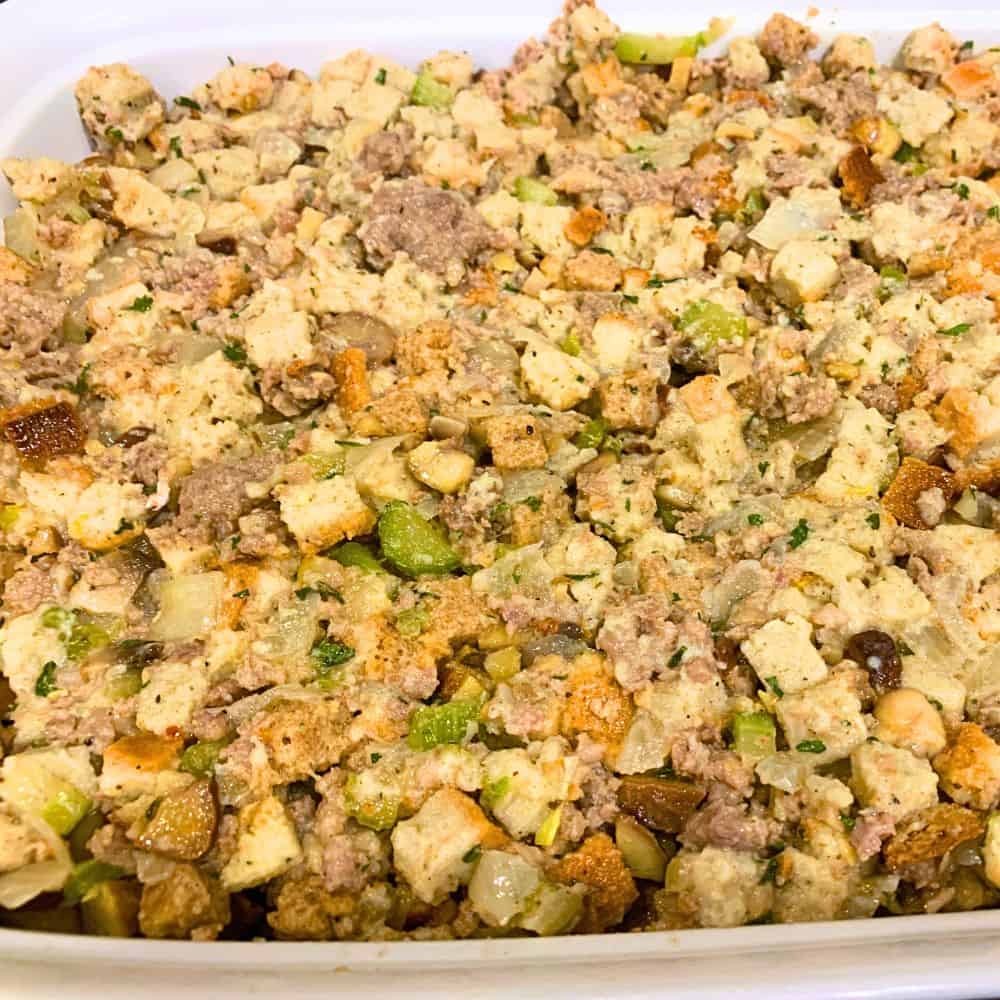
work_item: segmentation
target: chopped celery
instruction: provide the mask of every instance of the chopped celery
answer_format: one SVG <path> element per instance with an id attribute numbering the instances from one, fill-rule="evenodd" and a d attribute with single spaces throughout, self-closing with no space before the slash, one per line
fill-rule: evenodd
<path id="1" fill-rule="evenodd" d="M 525 176 L 520 176 L 515 180 L 514 191 L 515 197 L 522 202 L 541 204 L 552 206 L 558 204 L 558 196 L 549 186 L 533 178 Z"/>
<path id="2" fill-rule="evenodd" d="M 588 421 L 575 437 L 573 443 L 578 449 L 593 448 L 599 448 L 606 438 L 608 429 L 608 422 L 602 417 L 597 417 Z"/>
<path id="3" fill-rule="evenodd" d="M 180 757 L 179 770 L 200 777 L 206 777 L 212 774 L 220 754 L 230 741 L 226 739 L 199 741 L 186 748 Z"/>
<path id="4" fill-rule="evenodd" d="M 422 707 L 411 716 L 409 733 L 407 739 L 408 745 L 415 750 L 428 750 L 441 744 L 460 744 L 466 736 L 470 724 L 478 720 L 481 704 L 479 699 L 471 701 L 453 701 L 443 705 Z"/>
<path id="5" fill-rule="evenodd" d="M 677 320 L 677 328 L 690 335 L 698 348 L 704 350 L 717 345 L 719 341 L 730 340 L 736 337 L 746 337 L 748 332 L 747 322 L 744 316 L 731 312 L 715 302 L 704 300 L 698 300 L 687 305 Z"/>
<path id="6" fill-rule="evenodd" d="M 497 683 L 506 681 L 518 673 L 521 667 L 521 653 L 516 647 L 508 646 L 488 653 L 484 661 L 484 668 L 492 680 Z"/>
<path id="7" fill-rule="evenodd" d="M 753 189 L 748 194 L 741 211 L 742 221 L 746 224 L 751 224 L 759 215 L 763 214 L 768 206 L 760 189 Z"/>
<path id="8" fill-rule="evenodd" d="M 666 65 L 681 57 L 694 57 L 702 47 L 716 40 L 722 33 L 722 26 L 714 21 L 708 30 L 685 36 L 672 36 L 626 33 L 620 35 L 616 42 L 614 51 L 619 60 L 626 63 L 635 63 L 649 65 Z"/>
<path id="9" fill-rule="evenodd" d="M 544 882 L 534 894 L 525 913 L 517 921 L 520 927 L 542 936 L 549 936 L 569 932 L 579 919 L 583 908 L 583 895 L 579 887 L 573 887 Z"/>
<path id="10" fill-rule="evenodd" d="M 615 823 L 615 840 L 626 864 L 636 877 L 662 883 L 666 869 L 667 857 L 653 834 L 630 816 L 620 814 Z"/>
<path id="11" fill-rule="evenodd" d="M 417 606 L 401 612 L 397 615 L 395 623 L 397 631 L 405 637 L 414 637 L 420 635 L 430 622 L 430 615 L 427 609 L 422 606 Z"/>
<path id="12" fill-rule="evenodd" d="M 76 904 L 87 898 L 100 883 L 119 878 L 125 873 L 121 868 L 102 861 L 91 859 L 75 865 L 64 887 L 64 897 L 69 904 Z"/>
<path id="13" fill-rule="evenodd" d="M 330 479 L 337 475 L 341 475 L 345 472 L 346 462 L 344 454 L 340 453 L 308 453 L 303 456 L 303 460 L 312 471 L 315 479 L 320 480 Z"/>
<path id="14" fill-rule="evenodd" d="M 509 776 L 504 776 L 493 782 L 488 781 L 484 783 L 480 796 L 480 802 L 485 807 L 492 810 L 505 799 L 510 789 L 511 780 Z"/>
<path id="15" fill-rule="evenodd" d="M 61 836 L 68 835 L 90 809 L 91 803 L 89 798 L 68 782 L 53 776 L 49 792 L 49 797 L 41 811 L 41 817 Z"/>
<path id="16" fill-rule="evenodd" d="M 410 99 L 412 104 L 429 107 L 438 110 L 444 110 L 451 106 L 454 99 L 454 95 L 449 87 L 434 78 L 428 71 L 424 70 L 418 75 L 411 92 Z"/>
<path id="17" fill-rule="evenodd" d="M 107 645 L 111 642 L 111 637 L 106 629 L 92 622 L 75 622 L 66 644 L 67 655 L 72 660 L 82 660 L 90 653 Z"/>
<path id="18" fill-rule="evenodd" d="M 133 696 L 139 693 L 142 687 L 142 667 L 130 667 L 126 671 L 111 678 L 105 684 L 104 691 L 109 699 L 118 700 Z"/>
<path id="19" fill-rule="evenodd" d="M 562 806 L 560 805 L 551 809 L 535 834 L 534 840 L 536 845 L 542 847 L 549 847 L 554 843 L 560 824 L 562 812 Z"/>
<path id="20" fill-rule="evenodd" d="M 570 356 L 577 357 L 581 354 L 581 346 L 579 338 L 575 332 L 570 332 L 559 344 L 561 350 Z"/>
<path id="21" fill-rule="evenodd" d="M 58 607 L 50 607 L 44 611 L 41 617 L 41 624 L 45 627 L 58 630 L 62 636 L 68 637 L 75 621 L 75 616 L 74 612 Z"/>
<path id="22" fill-rule="evenodd" d="M 89 934 L 112 937 L 132 937 L 138 933 L 138 915 L 141 891 L 139 885 L 133 880 L 117 879 L 98 883 L 81 903 L 81 913 L 84 930 Z"/>
<path id="23" fill-rule="evenodd" d="M 382 567 L 377 558 L 368 546 L 355 541 L 348 541 L 340 544 L 331 550 L 327 554 L 343 566 L 355 567 L 371 571 L 382 571 Z"/>
<path id="24" fill-rule="evenodd" d="M 880 275 L 881 281 L 877 293 L 879 299 L 883 302 L 906 289 L 908 284 L 907 274 L 901 268 L 890 265 L 880 268 Z"/>
<path id="25" fill-rule="evenodd" d="M 11 529 L 16 522 L 22 509 L 19 505 L 13 504 L 0 505 L 0 530 L 6 531 Z"/>
<path id="26" fill-rule="evenodd" d="M 457 569 L 461 559 L 448 542 L 444 533 L 438 526 L 423 518 L 415 508 L 402 501 L 391 501 L 383 510 L 378 522 L 378 535 L 383 553 L 393 566 L 410 577 L 425 574 L 445 574 Z"/>
<path id="27" fill-rule="evenodd" d="M 399 799 L 385 795 L 380 792 L 373 798 L 365 798 L 360 789 L 359 775 L 350 775 L 345 788 L 345 803 L 347 811 L 361 825 L 376 831 L 390 830 L 397 822 L 399 807 Z"/>
<path id="28" fill-rule="evenodd" d="M 732 723 L 733 748 L 737 752 L 749 757 L 761 759 L 776 753 L 776 732 L 774 720 L 771 715 L 761 712 L 739 713 L 734 716 Z"/>

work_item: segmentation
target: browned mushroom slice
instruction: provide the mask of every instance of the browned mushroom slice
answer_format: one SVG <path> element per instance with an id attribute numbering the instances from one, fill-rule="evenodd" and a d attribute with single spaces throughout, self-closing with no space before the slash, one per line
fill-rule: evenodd
<path id="1" fill-rule="evenodd" d="M 21 458 L 30 459 L 44 459 L 54 456 L 82 450 L 85 436 L 75 408 L 70 403 L 49 400 L 24 405 L 0 412 L 0 429 L 7 440 L 14 446 Z"/>
<path id="2" fill-rule="evenodd" d="M 151 817 L 137 838 L 138 844 L 144 848 L 180 860 L 195 860 L 207 852 L 211 846 L 217 825 L 218 811 L 210 780 L 198 780 L 185 789 L 169 794 L 159 801 Z"/>
<path id="3" fill-rule="evenodd" d="M 703 785 L 674 778 L 663 778 L 652 776 L 637 775 L 624 777 L 618 790 L 618 802 L 621 808 L 635 817 L 646 826 L 669 833 L 679 833 L 705 797 L 707 791 Z"/>

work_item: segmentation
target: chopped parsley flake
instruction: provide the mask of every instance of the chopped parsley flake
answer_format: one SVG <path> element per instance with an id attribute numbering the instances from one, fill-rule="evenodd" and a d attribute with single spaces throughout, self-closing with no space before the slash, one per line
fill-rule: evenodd
<path id="1" fill-rule="evenodd" d="M 807 753 L 818 754 L 826 751 L 826 744 L 821 740 L 815 739 L 800 741 L 795 748 L 799 753 Z"/>
<path id="2" fill-rule="evenodd" d="M 136 298 L 129 306 L 125 307 L 125 311 L 130 311 L 140 313 L 145 313 L 149 312 L 153 305 L 153 298 L 147 294 Z"/>
<path id="3" fill-rule="evenodd" d="M 806 519 L 800 519 L 790 533 L 789 547 L 794 549 L 799 547 L 807 540 L 809 533 L 809 527 Z"/>

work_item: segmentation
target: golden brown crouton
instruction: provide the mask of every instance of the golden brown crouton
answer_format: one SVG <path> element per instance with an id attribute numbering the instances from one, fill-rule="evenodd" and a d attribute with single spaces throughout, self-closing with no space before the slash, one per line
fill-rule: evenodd
<path id="1" fill-rule="evenodd" d="M 576 211 L 564 228 L 564 234 L 569 241 L 575 245 L 581 247 L 586 246 L 598 232 L 602 230 L 607 224 L 607 219 L 603 212 L 591 206 L 586 206 Z"/>
<path id="2" fill-rule="evenodd" d="M 767 21 L 758 39 L 758 45 L 763 55 L 770 61 L 783 66 L 792 64 L 802 59 L 807 51 L 817 45 L 819 41 L 818 36 L 807 27 L 781 13 L 775 13 Z"/>
<path id="3" fill-rule="evenodd" d="M 0 282 L 9 282 L 21 285 L 27 285 L 30 281 L 33 271 L 31 265 L 9 249 L 5 247 L 0 247 Z"/>
<path id="4" fill-rule="evenodd" d="M 430 613 L 429 621 L 421 636 L 421 642 L 433 655 L 439 658 L 447 655 L 453 647 L 462 642 L 471 641 L 494 621 L 488 611 L 484 595 L 473 591 L 469 577 L 434 580 L 420 586 Z"/>
<path id="5" fill-rule="evenodd" d="M 486 441 L 492 452 L 494 466 L 501 469 L 542 468 L 549 457 L 542 435 L 540 423 L 533 417 L 527 414 L 490 417 L 484 423 Z"/>
<path id="6" fill-rule="evenodd" d="M 253 727 L 254 734 L 267 748 L 271 765 L 280 783 L 302 780 L 314 773 L 323 771 L 338 761 L 348 742 L 343 730 L 351 717 L 340 701 L 287 701 L 274 704 L 256 718 Z"/>
<path id="7" fill-rule="evenodd" d="M 625 86 L 621 72 L 621 65 L 616 56 L 612 54 L 600 62 L 590 62 L 582 68 L 581 75 L 589 93 L 595 97 L 611 97 L 621 92 Z"/>
<path id="8" fill-rule="evenodd" d="M 940 778 L 943 790 L 955 801 L 976 809 L 986 810 L 992 808 L 1000 798 L 1000 746 L 976 723 L 964 723 L 959 726 L 950 745 L 933 759 L 933 766 Z"/>
<path id="9" fill-rule="evenodd" d="M 568 677 L 569 694 L 562 718 L 562 732 L 568 736 L 586 733 L 596 742 L 604 745 L 607 749 L 606 758 L 613 759 L 629 726 L 632 714 L 632 701 L 618 684 L 608 663 L 599 654 L 587 652 L 573 660 Z"/>
<path id="10" fill-rule="evenodd" d="M 356 413 L 351 422 L 352 429 L 357 433 L 373 436 L 382 436 L 400 434 L 424 434 L 427 428 L 428 420 L 426 409 L 417 393 L 409 388 L 395 388 L 368 404 L 363 411 Z"/>
<path id="11" fill-rule="evenodd" d="M 983 819 L 969 809 L 950 803 L 941 803 L 920 811 L 904 821 L 883 849 L 888 868 L 894 871 L 908 865 L 939 858 L 958 845 L 981 834 L 984 827 Z"/>
<path id="12" fill-rule="evenodd" d="M 284 882 L 278 894 L 275 910 L 267 915 L 268 922 L 280 940 L 330 940 L 334 938 L 334 920 L 352 912 L 355 907 L 355 900 L 347 894 L 332 894 L 326 890 L 319 876 L 308 876 L 304 878 Z"/>
<path id="13" fill-rule="evenodd" d="M 578 850 L 562 858 L 549 872 L 554 880 L 565 883 L 582 883 L 592 888 L 584 902 L 584 911 L 576 930 L 583 933 L 599 933 L 619 924 L 638 895 L 634 880 L 624 862 L 620 851 L 605 833 L 597 833 L 588 838 Z"/>
<path id="14" fill-rule="evenodd" d="M 215 939 L 230 920 L 229 898 L 213 877 L 202 872 L 191 863 L 176 864 L 166 879 L 144 885 L 140 906 L 139 922 L 142 935 L 152 938 L 164 938 L 206 940 Z"/>
<path id="15" fill-rule="evenodd" d="M 946 500 L 950 500 L 955 491 L 955 477 L 943 468 L 933 466 L 907 455 L 903 460 L 891 484 L 882 498 L 882 506 L 905 526 L 916 529 L 925 529 L 929 527 L 919 512 L 918 501 L 922 493 L 933 488 L 941 488 Z"/>
<path id="16" fill-rule="evenodd" d="M 409 697 L 423 699 L 432 695 L 438 684 L 438 680 L 435 655 L 422 641 L 401 636 L 393 629 L 385 628 L 380 633 L 380 640 L 376 648 L 370 655 L 365 665 L 365 673 L 367 677 L 398 689 Z"/>
<path id="17" fill-rule="evenodd" d="M 366 354 L 359 348 L 348 348 L 335 355 L 332 364 L 332 373 L 337 384 L 337 402 L 345 416 L 350 416 L 365 407 L 371 399 L 366 370 Z"/>
<path id="18" fill-rule="evenodd" d="M 565 264 L 565 273 L 567 286 L 572 289 L 609 292 L 614 290 L 621 279 L 621 269 L 613 257 L 607 254 L 599 254 L 586 249 Z"/>
<path id="19" fill-rule="evenodd" d="M 154 773 L 173 766 L 183 746 L 182 738 L 160 736 L 149 733 L 137 733 L 133 735 L 123 737 L 106 748 L 103 755 L 105 768 L 112 765 L 134 769 L 141 772 Z"/>
<path id="20" fill-rule="evenodd" d="M 242 264 L 236 258 L 222 262 L 216 269 L 216 283 L 210 295 L 209 302 L 210 307 L 214 309 L 222 309 L 228 307 L 239 297 L 249 291 L 250 285 L 249 278 Z"/>
<path id="21" fill-rule="evenodd" d="M 428 321 L 415 330 L 401 334 L 396 340 L 395 359 L 401 373 L 405 375 L 421 374 L 435 370 L 446 370 L 448 366 L 448 355 L 452 345 L 453 329 L 446 321 Z"/>
<path id="22" fill-rule="evenodd" d="M 863 207 L 868 201 L 872 189 L 884 179 L 882 173 L 872 162 L 866 151 L 860 146 L 856 146 L 838 163 L 838 173 L 843 183 L 843 191 L 848 201 L 856 208 Z"/>
<path id="23" fill-rule="evenodd" d="M 653 372 L 632 372 L 621 375 L 611 376 L 603 380 L 598 388 L 603 416 L 611 428 L 639 430 L 655 427 L 660 417 L 657 395 L 658 379 Z"/>
<path id="24" fill-rule="evenodd" d="M 961 458 L 966 458 L 988 434 L 990 425 L 989 416 L 990 405 L 977 393 L 965 387 L 953 387 L 946 392 L 932 414 L 937 422 L 951 433 L 949 447 Z"/>
<path id="25" fill-rule="evenodd" d="M 678 390 L 678 395 L 695 421 L 699 423 L 708 421 L 725 413 L 735 413 L 738 408 L 735 400 L 717 375 L 702 375 L 693 379 Z"/>

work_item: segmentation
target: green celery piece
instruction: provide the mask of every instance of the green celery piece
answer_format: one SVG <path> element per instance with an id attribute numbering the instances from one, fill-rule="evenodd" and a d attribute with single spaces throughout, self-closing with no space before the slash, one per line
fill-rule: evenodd
<path id="1" fill-rule="evenodd" d="M 576 447 L 581 449 L 592 448 L 599 448 L 606 438 L 608 430 L 608 422 L 602 417 L 597 417 L 588 421 L 575 437 L 573 442 Z"/>
<path id="2" fill-rule="evenodd" d="M 680 330 L 690 335 L 693 341 L 702 349 L 710 348 L 720 341 L 747 336 L 748 330 L 746 317 L 729 311 L 717 303 L 706 300 L 698 300 L 687 305 L 676 322 Z"/>
<path id="3" fill-rule="evenodd" d="M 314 478 L 318 480 L 327 480 L 344 473 L 346 465 L 345 456 L 341 453 L 308 453 L 303 456 L 303 460 L 313 472 Z"/>
<path id="4" fill-rule="evenodd" d="M 394 567 L 409 576 L 415 577 L 424 574 L 448 574 L 460 566 L 460 557 L 450 545 L 441 529 L 436 525 L 422 517 L 414 507 L 402 501 L 392 501 L 382 511 L 377 525 L 378 535 L 383 554 Z"/>
<path id="5" fill-rule="evenodd" d="M 444 110 L 450 107 L 454 99 L 454 95 L 449 87 L 434 78 L 426 69 L 418 75 L 411 92 L 410 99 L 412 104 L 429 107 L 436 110 Z"/>
<path id="6" fill-rule="evenodd" d="M 350 775 L 345 788 L 345 802 L 348 813 L 361 825 L 376 831 L 384 831 L 392 828 L 398 819 L 399 799 L 380 795 L 375 799 L 359 799 L 357 793 L 359 783 L 357 775 Z"/>
<path id="7" fill-rule="evenodd" d="M 54 777 L 50 786 L 51 796 L 41 811 L 41 816 L 61 837 L 69 834 L 90 809 L 91 801 L 85 794 L 69 783 Z"/>
<path id="8" fill-rule="evenodd" d="M 549 811 L 549 812 L 536 833 L 534 839 L 535 844 L 540 847 L 549 847 L 554 843 L 559 827 L 561 821 L 562 805 L 559 805 Z"/>
<path id="9" fill-rule="evenodd" d="M 493 809 L 503 801 L 509 792 L 511 783 L 509 776 L 503 776 L 496 781 L 484 783 L 480 797 L 480 801 L 483 806 L 491 810 Z"/>
<path id="10" fill-rule="evenodd" d="M 218 740 L 199 741 L 186 748 L 182 753 L 178 767 L 180 771 L 200 777 L 206 777 L 212 774 L 222 750 L 231 742 L 227 738 Z"/>
<path id="11" fill-rule="evenodd" d="M 338 545 L 326 554 L 342 565 L 355 567 L 371 571 L 379 572 L 384 571 L 377 558 L 368 546 L 355 541 L 347 541 Z"/>
<path id="12" fill-rule="evenodd" d="M 705 33 L 700 32 L 693 35 L 683 36 L 670 36 L 635 33 L 624 33 L 617 39 L 614 50 L 620 62 L 647 65 L 666 65 L 681 57 L 692 57 L 710 40 Z"/>
<path id="13" fill-rule="evenodd" d="M 7 531 L 12 529 L 18 518 L 22 509 L 18 504 L 5 504 L 0 506 L 0 531 Z"/>
<path id="14" fill-rule="evenodd" d="M 76 661 L 84 659 L 88 654 L 109 644 L 111 639 L 106 629 L 94 623 L 86 622 L 76 622 L 72 627 L 70 635 L 66 643 L 66 648 L 68 659 Z"/>
<path id="15" fill-rule="evenodd" d="M 776 753 L 776 730 L 774 720 L 770 715 L 761 712 L 739 713 L 734 716 L 732 726 L 733 747 L 736 752 L 755 758 L 762 758 Z"/>
<path id="16" fill-rule="evenodd" d="M 458 744 L 465 738 L 469 724 L 478 718 L 482 701 L 477 700 L 458 700 L 436 706 L 425 706 L 417 710 L 411 718 L 407 742 L 412 750 L 428 750 L 442 744 Z"/>
<path id="17" fill-rule="evenodd" d="M 105 685 L 104 689 L 106 696 L 113 700 L 118 700 L 138 694 L 142 687 L 142 668 L 134 667 L 110 679 Z"/>
<path id="18" fill-rule="evenodd" d="M 397 616 L 395 623 L 396 628 L 400 635 L 411 638 L 421 634 L 430 622 L 430 614 L 427 609 L 421 606 L 417 606 L 401 612 Z"/>
<path id="19" fill-rule="evenodd" d="M 124 874 L 122 869 L 114 865 L 98 860 L 88 860 L 75 865 L 64 887 L 64 897 L 69 904 L 76 904 L 87 898 L 94 889 L 101 883 L 119 878 Z"/>
<path id="20" fill-rule="evenodd" d="M 547 185 L 533 178 L 525 176 L 520 176 L 514 181 L 514 196 L 521 202 L 541 204 L 552 206 L 558 204 L 558 195 Z"/>

